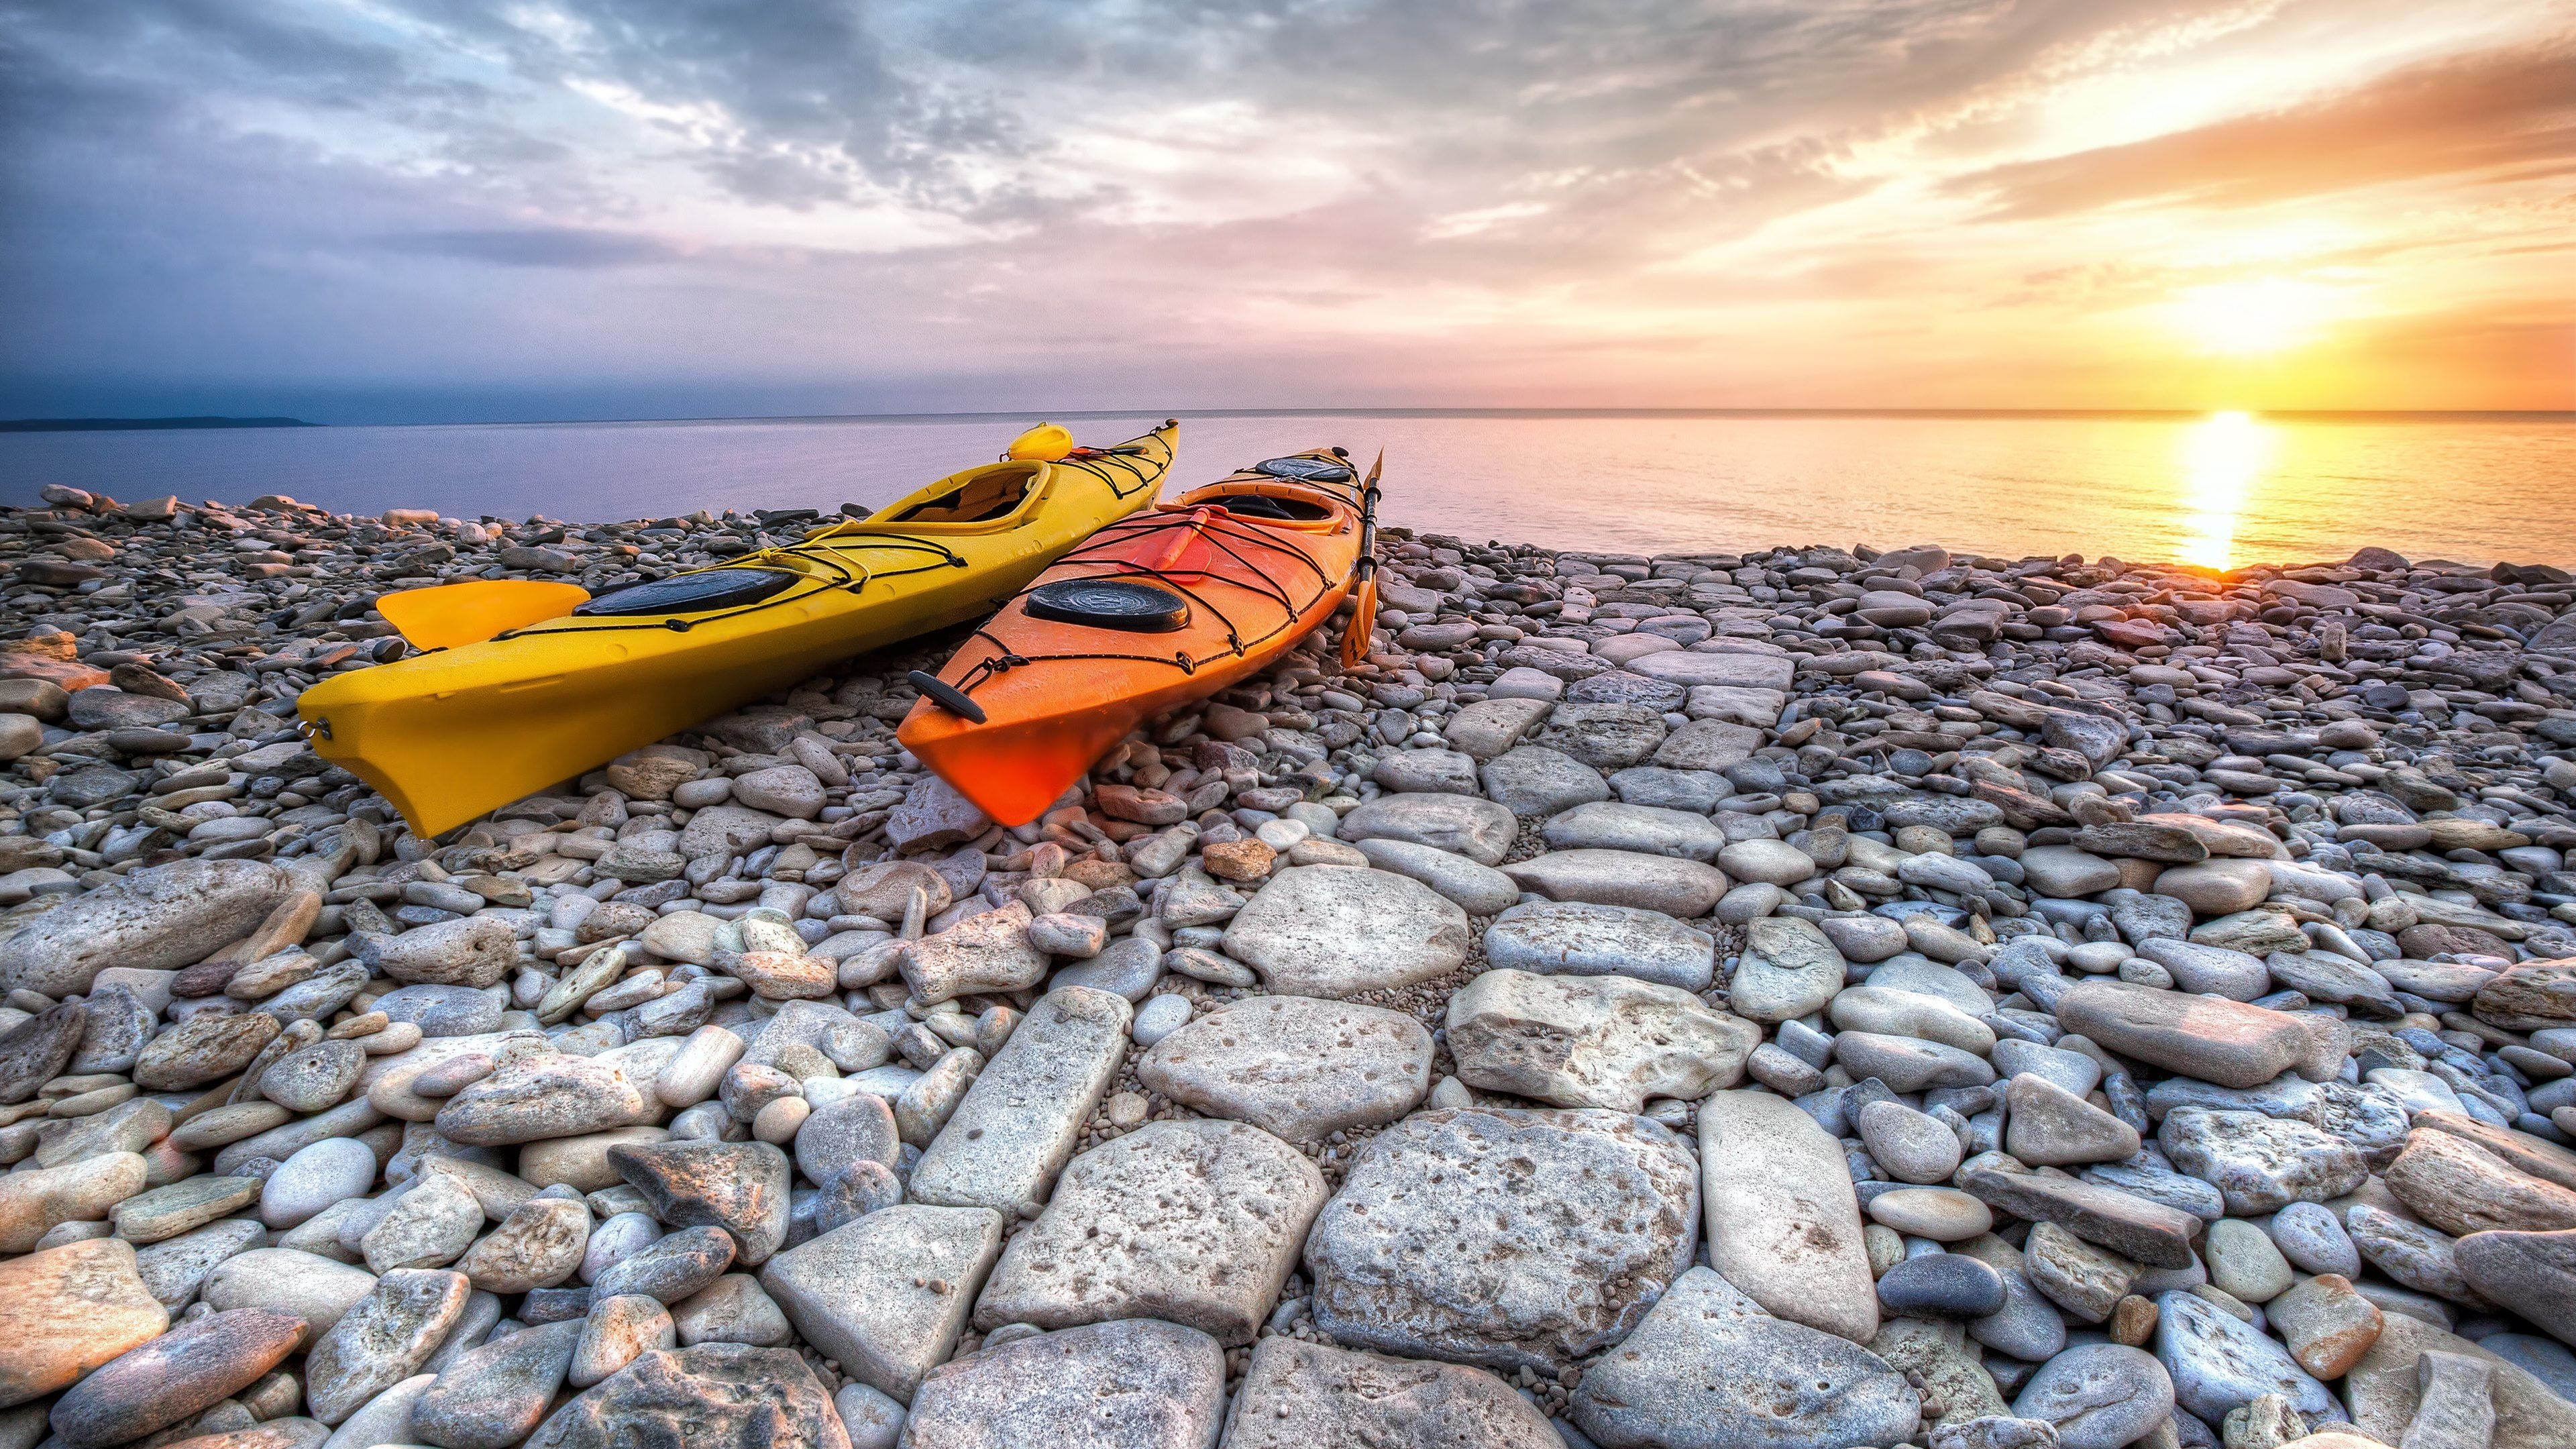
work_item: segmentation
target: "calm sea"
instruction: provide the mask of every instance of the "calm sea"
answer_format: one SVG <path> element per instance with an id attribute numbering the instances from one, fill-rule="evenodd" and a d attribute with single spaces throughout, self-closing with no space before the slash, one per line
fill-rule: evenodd
<path id="1" fill-rule="evenodd" d="M 2220 566 L 2339 559 L 2368 544 L 2418 557 L 2576 564 L 2576 414 L 2300 416 L 1274 412 L 1185 415 L 1176 488 L 1264 457 L 1327 443 L 1386 458 L 1385 509 L 1391 522 L 1465 536 L 1647 552 L 1725 551 L 1783 543 L 1937 544 L 2000 555 L 2083 553 Z M 242 500 L 274 491 L 343 511 L 427 505 L 455 515 L 605 520 L 712 510 L 883 503 L 936 475 L 993 457 L 1028 418 L 948 416 L 0 435 L 0 500 L 30 502 L 41 484 L 59 481 L 124 497 Z M 1114 443 L 1155 422 L 1146 414 L 1065 416 L 1085 442 Z"/>

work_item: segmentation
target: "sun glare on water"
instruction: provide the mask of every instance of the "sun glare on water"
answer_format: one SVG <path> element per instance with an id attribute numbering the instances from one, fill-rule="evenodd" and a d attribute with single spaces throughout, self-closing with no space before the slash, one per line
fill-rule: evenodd
<path id="1" fill-rule="evenodd" d="M 2178 555 L 2181 562 L 2219 571 L 2230 569 L 2237 523 L 2271 459 L 2276 441 L 2273 430 L 2245 411 L 2218 412 L 2182 431 L 2179 451 L 2183 540 Z"/>
<path id="2" fill-rule="evenodd" d="M 2180 293 L 2170 305 L 2169 316 L 2177 330 L 2209 353 L 2242 357 L 2264 356 L 2288 351 L 2316 339 L 2335 306 L 2334 290 L 2318 284 L 2273 278 L 2213 284 Z"/>

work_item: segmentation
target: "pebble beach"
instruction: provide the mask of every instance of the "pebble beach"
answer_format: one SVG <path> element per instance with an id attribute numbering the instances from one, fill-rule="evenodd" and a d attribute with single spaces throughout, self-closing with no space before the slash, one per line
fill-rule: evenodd
<path id="1" fill-rule="evenodd" d="M 2563 568 L 2356 555 L 2232 570 L 1847 543 L 1652 557 L 1384 530 L 1374 651 L 1348 671 L 1318 634 L 1281 669 L 1131 736 L 1036 823 L 1002 829 L 902 750 L 894 731 L 955 635 L 861 658 L 430 840 L 305 742 L 293 702 L 319 679 L 405 657 L 377 595 L 468 578 L 558 578 L 596 591 L 797 541 L 811 509 L 588 524 L 108 498 L 56 484 L 0 532 L 0 1449 L 1027 1448 L 1610 1449 L 2569 1449 L 2576 1428 L 2576 581 Z"/>

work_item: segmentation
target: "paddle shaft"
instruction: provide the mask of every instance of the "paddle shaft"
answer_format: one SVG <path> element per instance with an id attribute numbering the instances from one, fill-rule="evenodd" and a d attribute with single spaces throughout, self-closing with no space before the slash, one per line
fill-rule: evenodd
<path id="1" fill-rule="evenodd" d="M 1362 489 L 1361 536 L 1354 566 L 1354 614 L 1345 632 L 1339 656 L 1345 668 L 1354 667 L 1364 658 L 1373 637 L 1376 601 L 1375 511 L 1380 497 L 1379 480 L 1382 472 L 1383 456 L 1382 449 Z"/>

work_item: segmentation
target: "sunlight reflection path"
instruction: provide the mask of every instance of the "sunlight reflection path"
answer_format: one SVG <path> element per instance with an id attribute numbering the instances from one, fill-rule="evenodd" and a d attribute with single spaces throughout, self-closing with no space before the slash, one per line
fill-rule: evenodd
<path id="1" fill-rule="evenodd" d="M 2221 571 L 2231 568 L 2237 526 L 2278 447 L 2276 430 L 2243 411 L 2217 413 L 2183 431 L 2180 441 L 2181 504 L 2189 512 L 2181 522 L 2183 541 L 2178 555 L 2183 562 Z"/>

